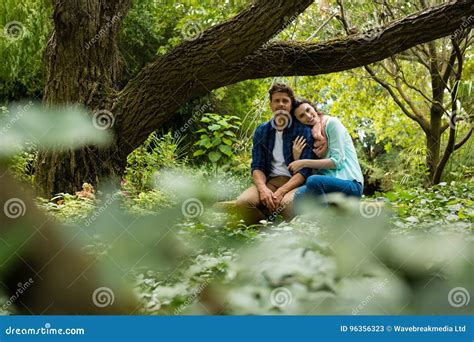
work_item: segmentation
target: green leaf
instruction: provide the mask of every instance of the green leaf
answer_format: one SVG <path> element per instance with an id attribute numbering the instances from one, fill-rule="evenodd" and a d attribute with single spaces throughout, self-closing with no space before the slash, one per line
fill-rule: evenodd
<path id="1" fill-rule="evenodd" d="M 213 131 L 221 129 L 221 125 L 215 124 L 211 125 L 207 128 L 212 131 Z"/>
<path id="2" fill-rule="evenodd" d="M 232 145 L 233 143 L 233 141 L 227 138 L 222 138 L 222 141 L 227 145 Z"/>
<path id="3" fill-rule="evenodd" d="M 217 137 L 215 137 L 212 141 L 212 146 L 218 146 L 222 142 L 221 138 Z"/>
<path id="4" fill-rule="evenodd" d="M 198 151 L 194 152 L 193 156 L 196 157 L 204 154 L 206 152 L 203 150 L 196 150 Z"/>
<path id="5" fill-rule="evenodd" d="M 199 141 L 199 145 L 202 146 L 206 146 L 210 144 L 211 144 L 209 139 L 207 137 Z"/>
<path id="6" fill-rule="evenodd" d="M 208 154 L 208 157 L 211 162 L 216 163 L 222 156 L 223 155 L 219 152 L 217 152 L 213 151 Z"/>
<path id="7" fill-rule="evenodd" d="M 219 148 L 220 151 L 226 155 L 230 157 L 231 155 L 232 157 L 233 152 L 231 148 L 232 147 L 230 147 L 226 145 L 220 145 Z"/>

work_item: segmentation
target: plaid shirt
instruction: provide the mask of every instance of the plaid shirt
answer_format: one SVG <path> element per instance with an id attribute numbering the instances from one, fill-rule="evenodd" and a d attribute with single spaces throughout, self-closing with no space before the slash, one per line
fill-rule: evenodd
<path id="1" fill-rule="evenodd" d="M 260 124 L 255 131 L 253 138 L 252 158 L 251 167 L 251 174 L 255 170 L 259 170 L 263 172 L 267 178 L 270 176 L 272 169 L 273 148 L 275 143 L 275 134 L 276 130 L 272 125 L 272 119 L 270 121 Z M 299 136 L 303 136 L 306 140 L 306 144 L 307 144 L 302 153 L 300 159 L 316 159 L 312 151 L 313 143 L 313 139 L 310 127 L 304 125 L 293 119 L 289 126 L 283 130 L 283 153 L 287 167 L 293 160 L 292 149 L 293 141 Z M 308 168 L 304 168 L 297 172 L 299 172 L 306 178 L 312 174 L 312 170 Z"/>

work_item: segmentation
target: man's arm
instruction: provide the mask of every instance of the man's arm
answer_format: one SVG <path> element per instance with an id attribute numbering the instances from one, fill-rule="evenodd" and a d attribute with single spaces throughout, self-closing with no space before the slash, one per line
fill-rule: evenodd
<path id="1" fill-rule="evenodd" d="M 266 168 L 265 161 L 266 163 L 265 152 L 266 154 L 264 143 L 265 137 L 263 132 L 264 130 L 262 125 L 259 125 L 256 129 L 253 136 L 252 154 L 251 169 L 252 178 L 255 170 L 260 170 L 264 174 Z"/>
<path id="2" fill-rule="evenodd" d="M 275 208 L 279 206 L 284 196 L 290 191 L 301 185 L 305 182 L 306 178 L 300 173 L 295 173 L 289 181 L 279 188 L 277 189 L 273 195 L 273 199 L 275 206 Z"/>
<path id="3" fill-rule="evenodd" d="M 252 173 L 253 181 L 258 190 L 259 194 L 260 200 L 265 206 L 271 210 L 275 210 L 276 206 L 273 198 L 274 194 L 266 185 L 266 177 L 264 173 L 260 170 L 254 170 Z"/>
<path id="4" fill-rule="evenodd" d="M 265 162 L 266 162 L 265 150 L 264 141 L 265 137 L 263 133 L 263 126 L 259 125 L 255 131 L 253 138 L 252 157 L 251 170 L 253 181 L 258 190 L 259 194 L 260 200 L 265 206 L 271 210 L 274 210 L 276 207 L 273 198 L 273 193 L 266 185 L 267 178 L 264 172 L 266 168 Z"/>

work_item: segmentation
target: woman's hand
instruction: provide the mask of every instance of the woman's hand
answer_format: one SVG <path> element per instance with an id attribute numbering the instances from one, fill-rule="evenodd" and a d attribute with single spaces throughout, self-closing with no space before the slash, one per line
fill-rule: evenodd
<path id="1" fill-rule="evenodd" d="M 327 142 L 327 140 L 319 140 L 321 141 L 316 141 L 314 142 L 313 151 L 318 158 L 323 158 L 326 156 L 328 147 Z"/>
<path id="2" fill-rule="evenodd" d="M 305 161 L 303 160 L 296 160 L 289 164 L 288 169 L 294 173 L 298 172 L 300 170 L 305 167 L 306 167 Z"/>
<path id="3" fill-rule="evenodd" d="M 302 136 L 298 136 L 293 142 L 292 152 L 293 154 L 293 160 L 297 160 L 300 159 L 303 150 L 306 146 L 306 141 L 304 137 Z"/>

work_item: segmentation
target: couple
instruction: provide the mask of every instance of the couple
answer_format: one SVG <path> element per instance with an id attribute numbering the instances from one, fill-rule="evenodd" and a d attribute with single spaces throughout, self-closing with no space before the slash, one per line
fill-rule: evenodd
<path id="1" fill-rule="evenodd" d="M 361 197 L 363 189 L 363 177 L 352 140 L 346 129 L 337 118 L 319 114 L 309 100 L 297 101 L 292 90 L 286 84 L 276 83 L 269 89 L 270 105 L 273 116 L 271 120 L 258 126 L 254 134 L 253 141 L 251 171 L 254 185 L 243 192 L 238 198 L 236 204 L 247 224 L 255 224 L 269 216 L 274 217 L 281 213 L 287 221 L 294 217 L 293 206 L 297 211 L 302 199 L 310 197 L 316 198 L 321 196 L 324 202 L 326 193 L 339 192 L 351 196 Z"/>

